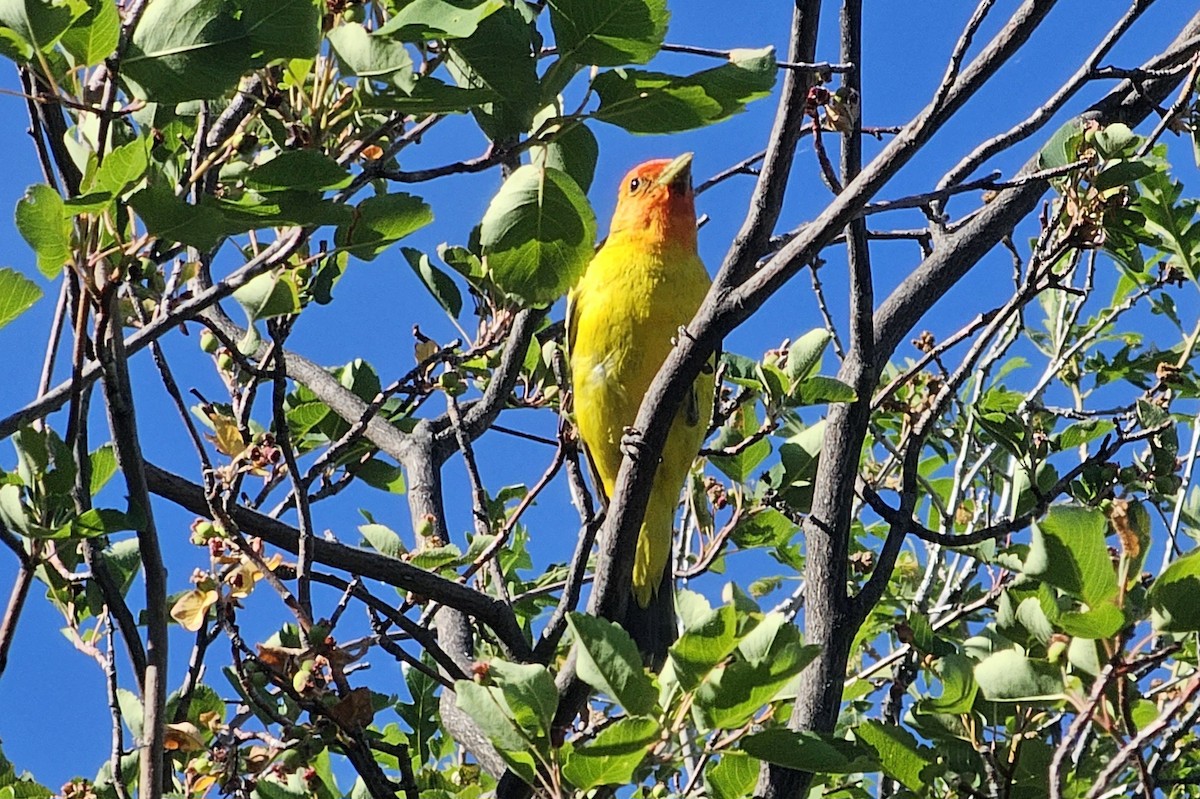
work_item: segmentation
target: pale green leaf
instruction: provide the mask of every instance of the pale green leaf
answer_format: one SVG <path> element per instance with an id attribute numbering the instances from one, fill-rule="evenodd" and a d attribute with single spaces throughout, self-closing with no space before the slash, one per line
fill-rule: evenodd
<path id="1" fill-rule="evenodd" d="M 0 329 L 27 310 L 42 297 L 43 293 L 39 286 L 15 270 L 6 267 L 0 269 Z"/>
<path id="2" fill-rule="evenodd" d="M 688 76 L 680 76 L 630 69 L 616 69 L 600 74 L 592 84 L 600 100 L 600 106 L 594 115 L 596 119 L 616 125 L 635 133 L 670 133 L 697 128 L 720 121 L 744 110 L 746 103 L 765 96 L 771 91 L 777 75 L 773 47 L 759 50 L 737 50 L 732 52 L 730 63 Z"/>
<path id="3" fill-rule="evenodd" d="M 121 19 L 114 0 L 88 0 L 88 10 L 73 23 L 62 35 L 61 43 L 80 66 L 93 66 L 100 63 L 116 49 L 119 40 Z"/>
<path id="4" fill-rule="evenodd" d="M 974 668 L 974 677 L 985 698 L 991 701 L 1030 701 L 1040 699 L 1056 699 L 1062 695 L 1064 688 L 1061 674 L 1058 668 L 1046 662 L 1032 659 L 1014 649 L 1005 649 L 990 655 Z"/>
<path id="5" fill-rule="evenodd" d="M 504 0 L 411 0 L 399 7 L 383 27 L 378 30 L 378 34 L 394 37 L 402 41 L 415 42 L 436 39 L 440 40 L 465 38 L 471 36 L 483 20 L 504 7 Z"/>
<path id="6" fill-rule="evenodd" d="M 630 782 L 637 768 L 645 758 L 651 746 L 659 740 L 661 728 L 656 719 L 641 717 L 626 717 L 605 728 L 589 744 L 572 750 L 563 768 L 563 774 L 577 789 L 584 791 L 603 785 L 624 785 Z"/>
<path id="7" fill-rule="evenodd" d="M 656 693 L 644 669 L 636 646 L 627 632 L 618 625 L 603 619 L 579 613 L 570 613 L 568 623 L 575 636 L 578 656 L 577 669 L 580 678 L 610 697 L 632 715 L 650 715 L 656 709 Z"/>
<path id="8" fill-rule="evenodd" d="M 35 252 L 39 271 L 51 280 L 58 275 L 62 267 L 72 260 L 71 229 L 62 197 L 50 186 L 36 183 L 28 188 L 16 207 L 15 220 L 18 231 Z"/>

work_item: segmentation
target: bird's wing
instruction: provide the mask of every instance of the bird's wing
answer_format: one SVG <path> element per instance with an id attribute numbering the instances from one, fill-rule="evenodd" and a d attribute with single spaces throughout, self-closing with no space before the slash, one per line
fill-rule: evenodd
<path id="1" fill-rule="evenodd" d="M 564 322 L 565 328 L 565 340 L 568 364 L 570 367 L 570 357 L 575 345 L 578 328 L 578 316 L 580 308 L 579 295 L 576 289 L 572 289 L 567 296 L 567 304 Z M 588 470 L 592 479 L 592 483 L 603 506 L 607 507 L 608 497 L 591 451 L 580 436 L 578 443 L 584 455 Z"/>

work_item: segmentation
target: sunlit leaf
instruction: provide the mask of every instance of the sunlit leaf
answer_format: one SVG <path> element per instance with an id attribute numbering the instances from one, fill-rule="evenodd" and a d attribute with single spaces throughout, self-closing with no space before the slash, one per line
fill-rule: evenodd
<path id="1" fill-rule="evenodd" d="M 570 177 L 557 169 L 527 165 L 515 170 L 492 201 L 481 223 L 480 238 L 486 267 L 500 288 L 533 304 L 549 303 L 563 295 L 582 273 L 592 256 L 596 230 L 595 217 L 583 193 Z"/>
<path id="2" fill-rule="evenodd" d="M 600 618 L 579 613 L 570 613 L 567 621 L 575 636 L 578 656 L 577 665 L 579 677 L 609 696 L 632 715 L 650 715 L 656 706 L 656 694 L 646 674 L 636 646 L 630 636 L 620 626 Z"/>
<path id="3" fill-rule="evenodd" d="M 418 197 L 404 193 L 393 193 L 371 197 L 361 201 L 354 210 L 353 220 L 339 227 L 336 233 L 335 242 L 354 256 L 363 260 L 372 260 L 396 241 L 429 224 L 433 219 L 432 209 Z"/>
<path id="4" fill-rule="evenodd" d="M 411 0 L 400 5 L 386 22 L 378 31 L 379 35 L 391 36 L 403 41 L 414 42 L 435 39 L 458 39 L 471 36 L 483 20 L 504 7 L 504 0 Z"/>
<path id="5" fill-rule="evenodd" d="M 627 717 L 602 730 L 592 741 L 581 747 L 573 749 L 563 767 L 563 775 L 581 792 L 602 785 L 624 785 L 629 783 L 636 769 L 646 757 L 652 745 L 660 739 L 661 729 L 657 720 L 643 717 Z"/>
<path id="6" fill-rule="evenodd" d="M 39 271 L 49 279 L 56 277 L 63 266 L 71 261 L 73 254 L 71 246 L 71 230 L 62 197 L 48 185 L 36 184 L 27 189 L 21 200 L 17 204 L 15 218 L 18 231 L 35 252 Z"/>
<path id="7" fill-rule="evenodd" d="M 635 133 L 670 133 L 697 128 L 720 121 L 744 110 L 746 103 L 767 95 L 775 83 L 776 69 L 773 47 L 759 50 L 734 50 L 728 64 L 687 76 L 681 76 L 631 69 L 616 69 L 600 74 L 592 84 L 600 100 L 600 106 L 594 115 L 596 119 L 616 125 Z"/>
<path id="8" fill-rule="evenodd" d="M 34 283 L 15 270 L 8 268 L 0 268 L 0 329 L 27 310 L 43 296 L 42 290 Z"/>
<path id="9" fill-rule="evenodd" d="M 1062 695 L 1064 689 L 1061 674 L 1058 668 L 1044 661 L 1034 660 L 1014 649 L 1004 649 L 992 654 L 975 667 L 974 676 L 985 698 L 992 701 L 1030 701 L 1056 698 Z"/>
<path id="10" fill-rule="evenodd" d="M 561 59 L 602 66 L 616 66 L 632 63 L 646 63 L 660 50 L 665 36 L 669 16 L 666 0 L 549 0 L 550 18 Z"/>
<path id="11" fill-rule="evenodd" d="M 249 71 L 278 58 L 313 58 L 320 46 L 321 3 L 315 0 L 150 0 L 135 31 L 122 64 L 122 76 L 129 79 L 137 96 L 154 102 L 173 103 L 221 96 Z"/>

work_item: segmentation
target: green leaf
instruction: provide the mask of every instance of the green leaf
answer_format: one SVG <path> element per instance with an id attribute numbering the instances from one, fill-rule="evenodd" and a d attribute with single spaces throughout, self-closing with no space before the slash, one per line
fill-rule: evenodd
<path id="1" fill-rule="evenodd" d="M 408 551 L 398 534 L 385 525 L 374 523 L 359 525 L 358 529 L 371 547 L 382 554 L 398 559 Z"/>
<path id="2" fill-rule="evenodd" d="M 467 38 L 474 33 L 482 21 L 506 5 L 502 0 L 412 0 L 401 5 L 382 28 L 376 32 L 380 35 L 387 35 L 408 42 Z"/>
<path id="3" fill-rule="evenodd" d="M 1058 443 L 1061 449 L 1067 450 L 1076 448 L 1106 435 L 1115 430 L 1115 424 L 1107 420 L 1090 419 L 1071 424 L 1058 435 Z"/>
<path id="4" fill-rule="evenodd" d="M 973 662 L 962 654 L 951 654 L 938 659 L 933 666 L 942 684 L 942 693 L 937 697 L 930 697 L 920 700 L 916 710 L 920 713 L 957 715 L 969 712 L 974 703 L 979 686 L 975 679 Z"/>
<path id="5" fill-rule="evenodd" d="M 206 210 L 216 209 L 220 215 L 227 233 L 232 234 L 263 228 L 295 225 L 306 226 L 342 225 L 349 223 L 353 216 L 352 210 L 342 203 L 324 199 L 316 192 L 283 190 L 261 193 L 252 189 L 246 189 L 234 199 L 204 197 L 199 208 Z"/>
<path id="6" fill-rule="evenodd" d="M 54 531 L 34 522 L 26 511 L 21 498 L 21 489 L 16 485 L 3 483 L 0 487 L 0 521 L 10 530 L 24 537 L 44 539 L 56 537 Z"/>
<path id="7" fill-rule="evenodd" d="M 549 167 L 565 172 L 578 184 L 582 191 L 587 192 L 592 182 L 599 153 L 597 140 L 589 128 L 583 123 L 569 123 L 556 132 L 557 125 L 552 125 L 547 129 L 543 129 L 535 118 L 534 129 L 540 131 L 539 138 L 550 137 L 549 143 L 531 147 L 531 163 L 538 167 Z"/>
<path id="8" fill-rule="evenodd" d="M 1075 638 L 1098 639 L 1107 639 L 1116 635 L 1127 624 L 1124 612 L 1113 601 L 1106 601 L 1083 612 L 1064 612 L 1054 621 L 1065 633 Z"/>
<path id="9" fill-rule="evenodd" d="M 343 74 L 378 78 L 400 72 L 407 73 L 400 77 L 402 84 L 410 87 L 415 83 L 412 76 L 413 64 L 411 56 L 403 43 L 380 33 L 370 33 L 359 23 L 345 23 L 330 31 L 328 37 L 332 48 L 337 56 Z"/>
<path id="10" fill-rule="evenodd" d="M 688 691 L 694 690 L 715 666 L 733 653 L 738 644 L 737 609 L 731 604 L 713 610 L 703 619 L 687 629 L 669 650 L 669 656 L 681 686 Z"/>
<path id="11" fill-rule="evenodd" d="M 113 149 L 107 154 L 95 173 L 84 177 L 83 191 L 93 193 L 105 193 L 116 197 L 122 195 L 145 176 L 149 163 L 149 142 L 144 138 L 139 138 Z"/>
<path id="12" fill-rule="evenodd" d="M 761 760 L 794 769 L 819 774 L 845 774 L 880 771 L 880 767 L 869 752 L 859 744 L 829 735 L 806 731 L 802 732 L 779 728 L 773 728 L 745 737 L 742 742 L 742 751 Z"/>
<path id="13" fill-rule="evenodd" d="M 493 685 L 484 686 L 467 680 L 456 681 L 457 705 L 472 717 L 498 748 L 511 751 L 521 751 L 526 749 L 530 740 L 545 745 L 558 698 L 553 679 L 545 666 L 533 664 L 523 665 L 493 659 L 488 666 L 488 678 Z"/>
<path id="14" fill-rule="evenodd" d="M 646 756 L 651 746 L 660 739 L 661 727 L 656 719 L 641 717 L 628 717 L 619 720 L 601 731 L 591 743 L 573 750 L 563 766 L 563 774 L 577 789 L 584 791 L 603 785 L 625 785 L 632 780 L 634 772 Z"/>
<path id="15" fill-rule="evenodd" d="M 532 304 L 550 303 L 562 296 L 577 280 L 592 257 L 596 232 L 596 220 L 584 194 L 567 174 L 556 169 L 524 165 L 511 175 L 491 202 L 481 222 L 480 243 L 487 268 L 500 288 Z"/>
<path id="16" fill-rule="evenodd" d="M 122 75 L 132 83 L 135 97 L 166 104 L 219 97 L 234 86 L 243 74 L 277 59 L 313 58 L 320 48 L 322 4 L 316 0 L 150 0 L 122 61 Z"/>
<path id="17" fill-rule="evenodd" d="M 447 67 L 458 86 L 467 89 L 485 89 L 498 98 L 475 109 L 476 119 L 486 134 L 494 140 L 500 140 L 529 130 L 533 116 L 539 106 L 539 87 L 531 26 L 516 8 L 506 6 L 484 19 L 470 38 L 453 40 L 448 49 Z"/>
<path id="18" fill-rule="evenodd" d="M 115 447 L 111 444 L 105 444 L 92 452 L 89 457 L 90 463 L 90 480 L 89 492 L 93 497 L 103 488 L 115 473 L 117 467 L 115 455 Z"/>
<path id="19" fill-rule="evenodd" d="M 669 17 L 666 0 L 549 0 L 550 16 L 560 59 L 602 66 L 618 66 L 630 63 L 646 63 L 658 53 L 664 41 Z"/>
<path id="20" fill-rule="evenodd" d="M 1161 630 L 1175 632 L 1187 632 L 1200 630 L 1200 602 L 1196 602 L 1200 594 L 1200 550 L 1194 550 L 1172 562 L 1156 579 L 1149 589 L 1148 600 L 1154 612 L 1155 627 Z"/>
<path id="21" fill-rule="evenodd" d="M 1116 596 L 1118 590 L 1116 573 L 1105 541 L 1107 522 L 1102 512 L 1096 509 L 1062 505 L 1051 507 L 1046 517 L 1034 523 L 1031 545 L 1024 569 L 1028 575 L 1037 577 L 1094 607 Z"/>
<path id="22" fill-rule="evenodd" d="M 435 571 L 441 567 L 458 564 L 462 558 L 462 552 L 456 545 L 450 544 L 443 546 L 428 546 L 420 549 L 412 554 L 410 561 L 412 565 L 431 571 Z"/>
<path id="23" fill-rule="evenodd" d="M 139 542 L 136 536 L 130 536 L 114 543 L 102 550 L 101 555 L 116 583 L 123 595 L 131 587 L 134 578 L 140 569 L 141 563 Z"/>
<path id="24" fill-rule="evenodd" d="M 926 615 L 910 611 L 907 619 L 912 633 L 912 646 L 918 651 L 924 654 L 931 654 L 935 657 L 942 657 L 954 652 L 954 645 L 942 638 L 938 637 Z"/>
<path id="25" fill-rule="evenodd" d="M 814 375 L 799 380 L 795 388 L 789 395 L 789 403 L 793 403 L 798 406 L 808 406 L 821 404 L 854 402 L 858 397 L 853 387 L 835 378 L 818 375 Z"/>
<path id="26" fill-rule="evenodd" d="M 575 636 L 578 646 L 577 671 L 581 679 L 609 696 L 632 715 L 649 715 L 656 710 L 656 692 L 644 669 L 636 646 L 628 634 L 618 625 L 603 619 L 579 613 L 570 613 L 568 623 Z"/>
<path id="27" fill-rule="evenodd" d="M 28 188 L 16 207 L 15 220 L 18 231 L 35 252 L 39 271 L 49 279 L 55 278 L 63 266 L 72 260 L 71 238 L 71 227 L 62 198 L 53 188 L 44 184 L 35 184 Z"/>
<path id="28" fill-rule="evenodd" d="M 254 167 L 239 177 L 246 186 L 265 192 L 289 190 L 318 191 L 342 188 L 349 184 L 352 179 L 348 172 L 327 155 L 315 150 L 287 150 L 280 153 L 271 160 Z"/>
<path id="29" fill-rule="evenodd" d="M 321 306 L 332 302 L 332 291 L 344 274 L 348 266 L 348 253 L 335 251 L 321 261 L 316 274 L 309 287 L 313 300 Z"/>
<path id="30" fill-rule="evenodd" d="M 771 454 L 771 445 L 764 437 L 742 448 L 735 455 L 711 455 L 709 459 L 711 464 L 736 483 L 747 483 L 761 464 Z M 734 448 L 757 432 L 760 427 L 755 403 L 745 403 L 739 406 L 730 420 L 722 426 L 712 445 L 713 450 L 725 450 Z"/>
<path id="31" fill-rule="evenodd" d="M 257 320 L 298 313 L 302 308 L 294 271 L 285 267 L 262 274 L 252 279 L 233 293 L 233 297 L 245 309 L 248 319 L 252 322 Z"/>
<path id="32" fill-rule="evenodd" d="M 1119 161 L 1104 168 L 1092 181 L 1093 186 L 1098 190 L 1102 191 L 1132 184 L 1157 171 L 1155 167 L 1143 160 L 1129 160 L 1127 161 Z"/>
<path id="33" fill-rule="evenodd" d="M 416 743 L 417 754 L 414 760 L 421 764 L 428 762 L 430 757 L 430 745 L 438 731 L 440 718 L 439 697 L 441 686 L 437 681 L 420 670 L 408 664 L 403 664 L 402 669 L 411 699 L 411 703 L 401 703 L 396 705 L 396 711 L 412 731 L 412 737 Z M 427 654 L 422 657 L 427 665 L 437 666 Z"/>
<path id="34" fill-rule="evenodd" d="M 789 348 L 786 361 L 785 372 L 790 382 L 794 385 L 802 379 L 809 376 L 820 364 L 822 355 L 832 338 L 831 332 L 823 328 L 817 328 L 806 333 L 794 341 Z"/>
<path id="35" fill-rule="evenodd" d="M 31 60 L 33 53 L 31 47 L 48 53 L 60 38 L 76 20 L 88 11 L 88 4 L 82 0 L 3 0 L 0 4 L 0 27 L 11 29 L 16 38 L 10 38 L 24 60 Z M 9 48 L 5 46 L 6 54 L 11 54 Z"/>
<path id="36" fill-rule="evenodd" d="M 78 66 L 94 66 L 102 61 L 117 48 L 119 40 L 121 20 L 114 0 L 88 0 L 88 10 L 73 23 L 62 35 L 61 42 L 64 47 L 74 58 Z"/>
<path id="37" fill-rule="evenodd" d="M 758 779 L 761 765 L 758 760 L 742 752 L 736 751 L 725 751 L 720 755 L 720 759 L 705 770 L 705 781 L 713 799 L 742 799 L 751 795 Z"/>
<path id="38" fill-rule="evenodd" d="M 355 208 L 353 221 L 338 227 L 335 236 L 335 244 L 357 258 L 367 261 L 372 260 L 394 243 L 432 222 L 433 216 L 431 208 L 421 198 L 405 193 L 393 193 L 366 198 Z"/>
<path id="39" fill-rule="evenodd" d="M 1085 133 L 1085 141 L 1090 139 L 1099 154 L 1106 158 L 1118 158 L 1131 155 L 1135 151 L 1141 140 L 1131 129 L 1127 124 L 1116 122 L 1107 125 L 1103 128 L 1092 133 Z"/>
<path id="40" fill-rule="evenodd" d="M 53 538 L 90 538 L 109 534 L 125 530 L 132 530 L 137 528 L 136 520 L 125 513 L 110 509 L 97 509 L 93 508 L 86 511 L 59 528 Z"/>
<path id="41" fill-rule="evenodd" d="M 502 693 L 499 688 L 492 686 L 485 686 L 466 680 L 458 680 L 455 686 L 456 703 L 459 708 L 469 715 L 493 744 L 499 748 L 507 750 L 521 750 L 525 745 L 525 738 L 508 709 Z"/>
<path id="42" fill-rule="evenodd" d="M 6 267 L 0 269 L 0 329 L 30 308 L 44 294 L 38 285 L 31 281 L 15 270 Z"/>
<path id="43" fill-rule="evenodd" d="M 143 710 L 141 701 L 136 694 L 126 689 L 117 688 L 116 693 L 122 719 L 128 727 L 135 739 L 140 739 L 142 734 L 143 718 Z"/>
<path id="44" fill-rule="evenodd" d="M 975 666 L 974 677 L 985 698 L 991 701 L 1022 701 L 1059 698 L 1063 693 L 1064 688 L 1061 674 L 1058 668 L 1044 661 L 1033 660 L 1015 649 L 1005 649 L 994 653 Z"/>
<path id="45" fill-rule="evenodd" d="M 177 242 L 203 250 L 210 250 L 230 232 L 229 226 L 222 214 L 212 205 L 193 206 L 187 203 L 164 184 L 153 183 L 129 197 L 129 204 L 136 212 L 150 233 L 167 242 Z"/>
<path id="46" fill-rule="evenodd" d="M 420 115 L 436 113 L 461 113 L 497 100 L 497 95 L 490 90 L 482 88 L 466 89 L 448 85 L 436 78 L 429 76 L 418 77 L 413 86 L 403 88 L 390 86 L 376 93 L 366 95 L 361 99 L 365 108 L 393 110 L 409 114 Z"/>
<path id="47" fill-rule="evenodd" d="M 819 646 L 802 646 L 798 629 L 781 614 L 768 614 L 739 644 L 738 649 L 741 658 L 712 670 L 695 692 L 695 705 L 702 723 L 709 729 L 736 728 L 746 723 L 765 705 L 776 697 L 784 687 L 812 661 L 821 650 Z"/>
<path id="48" fill-rule="evenodd" d="M 377 458 L 372 458 L 353 470 L 355 476 L 361 479 L 364 483 L 380 490 L 395 494 L 403 494 L 406 490 L 406 484 L 402 468 L 385 462 Z"/>
<path id="49" fill-rule="evenodd" d="M 852 729 L 856 738 L 874 751 L 876 760 L 881 764 L 883 772 L 918 794 L 930 781 L 922 775 L 925 770 L 937 762 L 932 749 L 918 745 L 916 739 L 906 730 L 896 725 L 886 724 L 876 721 L 866 721 Z"/>
<path id="50" fill-rule="evenodd" d="M 462 298 L 457 286 L 449 275 L 434 265 L 426 254 L 416 249 L 404 247 L 401 251 L 409 265 L 442 308 L 453 318 L 457 318 L 462 311 Z"/>
<path id="51" fill-rule="evenodd" d="M 697 128 L 720 121 L 744 110 L 746 103 L 768 95 L 775 83 L 776 67 L 773 47 L 757 50 L 733 50 L 728 64 L 687 76 L 680 76 L 630 69 L 617 69 L 600 74 L 593 82 L 593 87 L 600 99 L 600 106 L 594 115 L 596 119 L 616 125 L 635 133 L 671 133 Z"/>
<path id="52" fill-rule="evenodd" d="M 1082 139 L 1082 132 L 1077 120 L 1072 119 L 1059 128 L 1043 148 L 1038 157 L 1040 170 L 1061 168 L 1077 160 L 1078 147 Z"/>
<path id="53" fill-rule="evenodd" d="M 779 547 L 787 545 L 798 531 L 799 527 L 775 508 L 764 508 L 743 515 L 730 535 L 736 545 L 742 549 L 765 546 Z"/>
<path id="54" fill-rule="evenodd" d="M 265 775 L 256 780 L 253 799 L 307 799 L 313 794 L 306 789 L 294 783 L 284 783 L 271 778 L 270 775 Z"/>

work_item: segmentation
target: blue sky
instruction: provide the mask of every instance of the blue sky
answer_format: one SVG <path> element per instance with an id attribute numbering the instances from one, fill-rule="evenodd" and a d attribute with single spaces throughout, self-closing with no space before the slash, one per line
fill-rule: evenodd
<path id="1" fill-rule="evenodd" d="M 63 622 L 35 583 L 0 688 L 0 741 L 8 758 L 54 788 L 75 774 L 91 777 L 107 756 L 109 737 L 103 674 L 57 631 Z M 1062 0 L 1033 40 L 890 186 L 886 198 L 927 190 L 976 143 L 1020 121 L 1072 72 L 1128 4 L 1122 0 Z M 305 311 L 290 346 L 317 362 L 336 366 L 359 356 L 371 362 L 387 380 L 411 368 L 413 323 L 441 342 L 457 336 L 452 324 L 419 286 L 397 252 L 354 265 L 337 289 L 334 304 Z M 958 0 L 867 4 L 864 70 L 864 125 L 901 125 L 928 101 L 944 70 L 945 59 L 974 4 Z M 696 178 L 704 179 L 762 148 L 774 113 L 773 98 L 754 103 L 745 113 L 711 128 L 674 136 L 632 136 L 617 128 L 594 124 L 602 152 L 590 196 L 602 228 L 607 226 L 618 180 L 630 166 L 649 158 L 694 151 Z M 16 267 L 40 282 L 48 296 L 0 333 L 0 415 L 14 410 L 34 395 L 57 285 L 42 280 L 8 213 L 0 215 L 0 265 Z M 668 42 L 721 48 L 785 46 L 791 4 L 780 0 L 692 0 L 674 3 Z M 462 243 L 500 183 L 497 172 L 408 187 L 431 202 L 437 221 L 404 243 L 431 252 L 440 242 Z M 132 362 L 144 447 L 152 461 L 196 480 L 199 467 L 145 352 Z M 821 324 L 805 272 L 727 341 L 726 348 L 752 356 Z M 29 184 L 41 181 L 20 97 L 0 94 L 0 150 L 8 154 L 0 182 L 0 208 L 12 208 Z M 488 487 L 536 480 L 553 453 L 546 447 L 491 433 L 480 442 L 477 455 Z M 701 196 L 697 209 L 712 219 L 700 234 L 702 257 L 715 270 L 740 223 L 752 179 L 740 176 Z M 526 517 L 540 562 L 566 559 L 577 527 L 564 482 L 555 481 Z M 411 539 L 404 499 L 375 492 L 323 503 L 317 509 L 317 529 L 332 529 L 343 541 L 356 542 L 360 506 Z M 1105 62 L 1130 67 L 1161 48 L 1195 10 L 1193 2 L 1160 0 Z M 977 295 L 995 284 L 1003 291 L 1012 269 L 1007 255 L 994 253 L 938 309 L 927 325 L 937 333 L 955 330 L 981 310 Z M 468 116 L 441 123 L 423 146 L 406 152 L 405 168 L 418 168 L 476 156 L 486 144 Z M 181 590 L 193 568 L 208 564 L 203 551 L 186 543 L 191 517 L 160 502 L 156 508 L 173 590 Z M 802 144 L 780 224 L 786 230 L 816 215 L 830 197 L 818 179 L 810 144 Z M 220 383 L 192 338 L 173 335 L 163 342 L 184 389 L 194 386 L 213 399 L 221 396 Z M 873 251 L 878 296 L 882 296 L 920 260 L 915 243 L 883 244 Z M 470 527 L 461 464 L 455 459 L 446 469 L 451 529 L 459 535 Z M 845 284 L 839 250 L 831 249 L 822 274 L 835 318 L 845 317 Z M 714 65 L 710 59 L 665 53 L 653 67 L 686 73 Z M 829 4 L 817 57 L 837 61 L 836 8 Z M 508 413 L 503 424 L 531 431 L 553 431 L 551 414 Z M 1010 174 L 1037 148 L 1041 135 L 989 165 Z M 727 578 L 749 583 L 771 564 L 733 558 Z M 1177 175 L 1195 192 L 1197 174 L 1184 147 L 1174 147 Z M 389 690 L 395 663 L 376 659 L 368 681 L 378 690 Z M 172 686 L 181 676 L 189 636 L 173 632 Z M 12 556 L 0 550 L 0 597 L 6 597 L 16 568 Z M 264 609 L 263 635 L 284 618 L 273 598 L 250 606 Z M 995 32 L 1017 2 L 999 2 L 979 41 Z M 1070 107 L 1077 110 L 1103 94 L 1110 84 L 1098 83 L 1085 89 Z M 0 66 L 0 90 L 17 91 L 15 68 Z M 0 469 L 14 466 L 11 444 L 0 444 Z M 106 426 L 98 414 L 93 421 L 93 446 L 102 442 Z M 921 216 L 893 216 L 890 227 L 915 226 Z M 210 673 L 208 682 L 228 694 L 223 677 Z M 336 597 L 318 593 L 317 602 L 331 606 Z M 826 356 L 825 373 L 837 370 L 831 355 Z M 867 140 L 867 158 L 881 146 Z M 720 590 L 718 580 L 704 584 L 707 591 Z"/>

